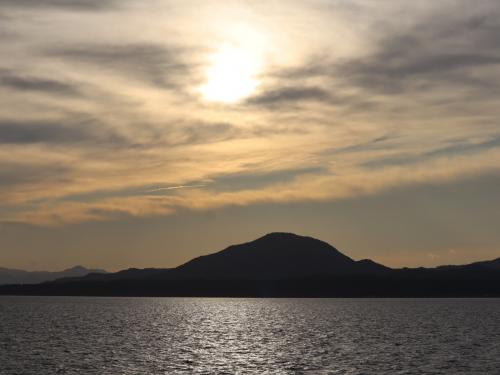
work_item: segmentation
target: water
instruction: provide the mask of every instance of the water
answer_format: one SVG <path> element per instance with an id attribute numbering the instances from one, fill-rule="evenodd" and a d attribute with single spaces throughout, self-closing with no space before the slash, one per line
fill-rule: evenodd
<path id="1" fill-rule="evenodd" d="M 490 299 L 373 300 L 369 299 L 263 299 L 129 298 L 37 297 L 0 297 L 0 374 L 104 374 L 245 373 L 380 374 L 500 374 L 500 300 Z"/>

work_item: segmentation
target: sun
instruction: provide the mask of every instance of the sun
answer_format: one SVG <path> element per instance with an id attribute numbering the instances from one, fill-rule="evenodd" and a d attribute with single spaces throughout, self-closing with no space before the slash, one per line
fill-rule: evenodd
<path id="1" fill-rule="evenodd" d="M 205 100 L 226 103 L 235 103 L 251 95 L 255 90 L 259 83 L 257 77 L 260 67 L 260 62 L 258 56 L 254 51 L 237 46 L 227 44 L 220 47 L 209 59 L 209 66 L 206 72 L 206 82 L 200 89 L 201 94 Z"/>

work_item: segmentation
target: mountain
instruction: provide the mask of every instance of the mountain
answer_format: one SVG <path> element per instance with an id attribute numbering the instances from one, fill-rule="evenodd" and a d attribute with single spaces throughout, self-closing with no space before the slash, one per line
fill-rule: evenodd
<path id="1" fill-rule="evenodd" d="M 60 278 L 71 277 L 81 277 L 91 273 L 105 273 L 105 270 L 94 269 L 90 269 L 80 266 L 76 266 L 59 272 L 39 271 L 27 271 L 15 269 L 0 268 L 0 285 L 5 284 L 32 284 L 55 280 Z"/>
<path id="2" fill-rule="evenodd" d="M 443 270 L 462 269 L 473 269 L 496 270 L 500 270 L 500 258 L 499 258 L 489 261 L 482 261 L 469 264 L 465 265 L 450 265 L 440 266 L 436 268 Z"/>
<path id="3" fill-rule="evenodd" d="M 164 269 L 152 268 L 140 269 L 132 268 L 114 273 L 102 274 L 90 274 L 82 278 L 68 278 L 57 280 L 57 282 L 81 281 L 151 280 L 226 279 L 260 279 L 264 280 L 328 275 L 337 274 L 370 274 L 384 272 L 391 269 L 367 259 L 356 261 L 343 254 L 328 243 L 312 238 L 289 233 L 271 233 L 253 241 L 230 246 L 218 252 L 195 258 L 173 269 Z"/>
<path id="4" fill-rule="evenodd" d="M 14 285 L 0 286 L 0 294 L 45 295 L 155 296 L 291 297 L 500 297 L 500 259 L 461 266 L 446 266 L 434 268 L 392 269 L 368 259 L 356 261 L 343 254 L 327 243 L 313 238 L 287 233 L 271 233 L 250 242 L 231 246 L 218 252 L 196 258 L 173 269 L 129 269 L 114 273 L 90 273 L 85 276 L 66 276 L 53 281 L 30 285 Z"/>
<path id="5" fill-rule="evenodd" d="M 299 236 L 291 233 L 271 233 L 251 242 L 231 246 L 214 254 L 198 257 L 176 268 L 171 274 L 181 277 L 212 278 L 228 278 L 269 279 L 293 277 L 300 277 L 336 274 L 357 274 L 387 271 L 388 268 L 368 260 L 357 262 L 340 252 L 335 248 L 327 243 L 310 237 Z"/>
<path id="6" fill-rule="evenodd" d="M 473 263 L 473 265 L 484 267 L 485 267 L 489 269 L 500 270 L 500 258 L 497 258 L 497 259 L 489 261 L 486 261 Z"/>

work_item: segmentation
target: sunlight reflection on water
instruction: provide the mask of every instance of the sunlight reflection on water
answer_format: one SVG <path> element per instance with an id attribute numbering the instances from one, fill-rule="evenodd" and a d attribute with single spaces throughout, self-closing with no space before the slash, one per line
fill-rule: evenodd
<path id="1" fill-rule="evenodd" d="M 351 299 L 228 299 L 184 298 L 89 298 L 67 297 L 0 297 L 0 374 L 106 374 L 241 373 L 412 374 L 450 373 L 457 374 L 497 374 L 500 367 L 500 300 L 475 299 L 389 300 Z"/>

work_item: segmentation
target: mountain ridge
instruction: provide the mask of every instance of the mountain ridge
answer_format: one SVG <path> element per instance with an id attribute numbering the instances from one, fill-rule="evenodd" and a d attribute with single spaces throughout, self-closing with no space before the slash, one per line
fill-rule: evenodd
<path id="1" fill-rule="evenodd" d="M 326 242 L 310 237 L 297 235 L 292 233 L 274 232 L 265 235 L 255 240 L 236 245 L 232 245 L 218 252 L 195 258 L 175 268 L 172 273 L 193 277 L 213 277 L 218 276 L 250 278 L 276 278 L 321 275 L 337 273 L 362 273 L 368 271 L 365 267 L 365 263 L 356 262 Z M 377 266 L 381 272 L 385 267 L 372 261 L 369 271 L 373 272 Z"/>
<path id="2" fill-rule="evenodd" d="M 27 271 L 25 270 L 0 267 L 0 285 L 11 284 L 28 284 L 45 282 L 54 280 L 65 277 L 80 277 L 85 276 L 90 273 L 106 273 L 106 271 L 99 269 L 88 269 L 80 265 L 78 265 L 59 271 Z"/>
<path id="3" fill-rule="evenodd" d="M 290 233 L 274 232 L 248 242 L 229 246 L 217 252 L 197 257 L 175 268 L 168 269 L 156 268 L 138 269 L 134 268 L 106 274 L 92 273 L 78 277 L 66 277 L 40 284 L 0 286 L 0 294 L 53 295 L 158 296 L 272 297 L 469 297 L 500 296 L 500 259 L 473 263 L 469 265 L 447 266 L 432 268 L 390 268 L 368 259 L 355 261 L 324 241 Z"/>

